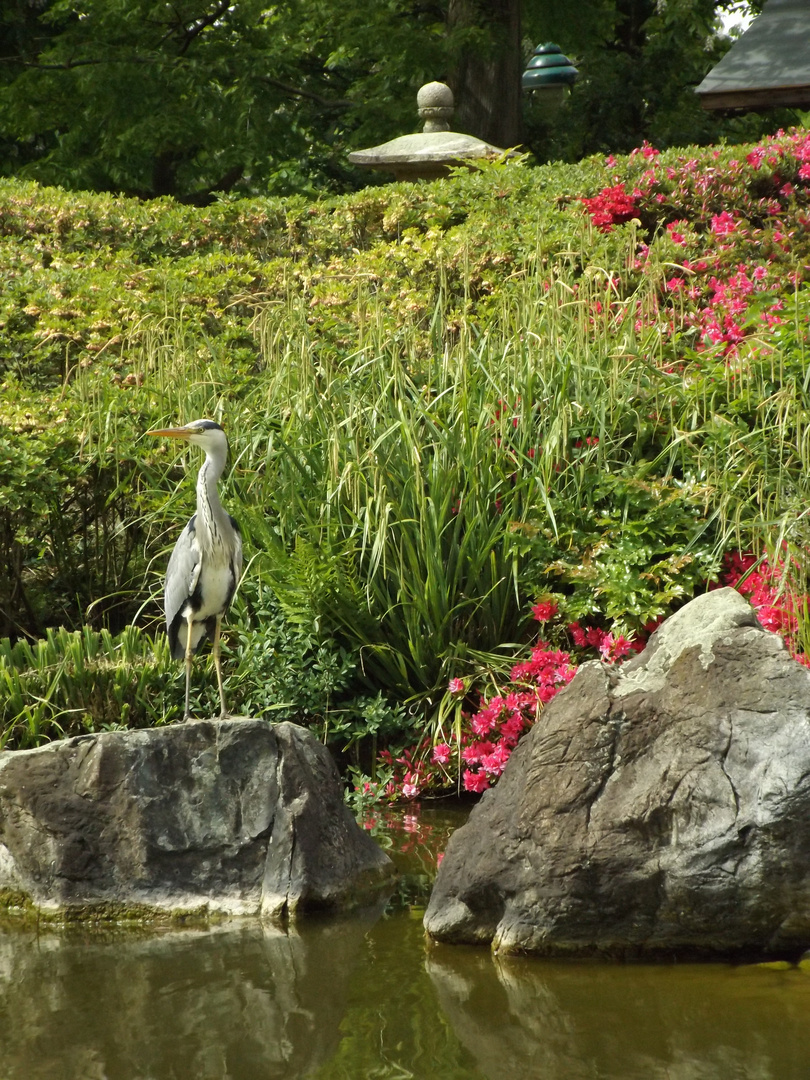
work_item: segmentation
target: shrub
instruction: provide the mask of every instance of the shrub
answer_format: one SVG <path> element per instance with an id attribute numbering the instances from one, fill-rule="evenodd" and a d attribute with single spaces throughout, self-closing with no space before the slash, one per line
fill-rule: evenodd
<path id="1" fill-rule="evenodd" d="M 486 699 L 506 688 L 515 655 L 532 640 L 528 611 L 534 602 L 558 604 L 560 623 L 612 634 L 612 654 L 711 580 L 728 550 L 767 552 L 800 587 L 805 568 L 808 455 L 806 416 L 808 141 L 805 132 L 789 132 L 751 147 L 658 152 L 647 145 L 628 157 L 549 168 L 495 165 L 427 185 L 396 184 L 321 203 L 228 200 L 203 211 L 0 184 L 0 254 L 10 269 L 0 315 L 0 361 L 6 405 L 0 419 L 2 608 L 10 637 L 87 623 L 117 630 L 136 615 L 148 627 L 156 623 L 159 574 L 178 529 L 193 510 L 193 484 L 179 460 L 138 440 L 147 427 L 208 414 L 224 421 L 232 442 L 223 500 L 244 526 L 251 582 L 233 613 L 237 696 L 252 710 L 278 706 L 332 733 L 365 768 L 377 742 L 414 745 L 413 723 L 425 733 L 423 748 L 461 707 L 446 691 L 450 678 L 476 679 Z M 576 639 L 561 630 L 547 651 L 578 654 Z"/>

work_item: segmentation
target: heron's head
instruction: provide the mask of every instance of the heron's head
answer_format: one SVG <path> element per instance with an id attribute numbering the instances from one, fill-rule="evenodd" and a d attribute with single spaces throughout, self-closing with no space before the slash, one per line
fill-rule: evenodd
<path id="1" fill-rule="evenodd" d="M 184 440 L 199 447 L 212 456 L 224 456 L 227 452 L 227 441 L 224 431 L 220 425 L 213 421 L 206 419 L 199 419 L 181 427 L 150 430 L 146 434 L 154 436 L 162 436 Z"/>

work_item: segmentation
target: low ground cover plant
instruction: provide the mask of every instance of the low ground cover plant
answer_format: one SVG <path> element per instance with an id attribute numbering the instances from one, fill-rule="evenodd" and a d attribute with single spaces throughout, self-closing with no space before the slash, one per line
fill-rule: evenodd
<path id="1" fill-rule="evenodd" d="M 180 682 L 159 647 L 161 574 L 177 529 L 193 510 L 193 454 L 180 459 L 140 438 L 149 427 L 211 415 L 229 430 L 232 466 L 223 498 L 243 527 L 249 567 L 231 615 L 227 662 L 234 710 L 303 721 L 330 742 L 362 790 L 411 797 L 434 787 L 480 789 L 496 781 L 516 740 L 588 655 L 619 663 L 664 616 L 733 569 L 724 559 L 746 551 L 737 582 L 800 655 L 805 633 L 805 595 L 809 450 L 807 365 L 810 151 L 807 133 L 796 129 L 753 146 L 659 152 L 647 145 L 623 159 L 592 159 L 574 166 L 493 165 L 426 186 L 398 184 L 327 202 L 226 200 L 206 210 L 55 192 L 10 182 L 0 183 L 0 254 L 10 271 L 0 305 L 0 601 L 4 745 L 18 747 L 116 722 L 135 725 L 173 719 Z M 105 670 L 119 670 L 102 702 L 83 690 L 94 641 L 104 632 Z M 194 709 L 209 709 L 216 687 L 199 682 Z"/>

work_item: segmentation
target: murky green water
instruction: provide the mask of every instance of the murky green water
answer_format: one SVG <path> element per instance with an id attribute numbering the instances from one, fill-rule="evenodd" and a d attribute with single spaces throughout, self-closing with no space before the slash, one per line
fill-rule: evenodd
<path id="1" fill-rule="evenodd" d="M 715 965 L 621 966 L 522 960 L 495 961 L 486 949 L 426 947 L 421 926 L 421 903 L 434 852 L 455 820 L 439 810 L 397 817 L 389 831 L 407 873 L 391 906 L 351 919 L 308 923 L 291 933 L 245 926 L 152 935 L 0 933 L 0 1080 L 264 1080 L 270 1078 L 476 1080 L 803 1080 L 810 1076 L 810 973 Z"/>

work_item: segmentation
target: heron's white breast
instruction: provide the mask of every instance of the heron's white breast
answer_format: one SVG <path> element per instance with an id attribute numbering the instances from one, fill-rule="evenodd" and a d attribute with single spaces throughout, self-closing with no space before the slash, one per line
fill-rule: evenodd
<path id="1" fill-rule="evenodd" d="M 203 562 L 199 582 L 201 594 L 202 605 L 195 615 L 195 621 L 202 621 L 225 610 L 226 604 L 233 589 L 233 575 L 229 563 L 211 562 Z"/>

